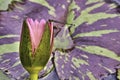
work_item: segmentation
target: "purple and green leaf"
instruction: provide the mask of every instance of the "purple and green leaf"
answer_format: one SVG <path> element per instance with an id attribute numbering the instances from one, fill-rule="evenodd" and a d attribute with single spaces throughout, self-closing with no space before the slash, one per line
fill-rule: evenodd
<path id="1" fill-rule="evenodd" d="M 28 1 L 23 1 L 23 3 L 16 2 L 11 4 L 10 9 L 9 7 L 8 11 L 0 12 L 0 69 L 11 77 L 16 79 L 20 79 L 22 80 L 28 77 L 28 73 L 24 70 L 20 63 L 19 58 L 18 50 L 20 34 L 22 23 L 25 17 L 32 17 L 33 19 L 37 18 L 38 19 L 45 18 L 46 20 L 51 19 L 58 20 L 56 21 L 66 22 L 70 24 L 74 24 L 75 26 L 56 24 L 54 25 L 60 27 L 60 31 L 56 34 L 55 39 L 54 49 L 55 57 L 55 67 L 58 75 L 60 79 L 79 80 L 97 80 L 101 79 L 109 74 L 115 73 L 116 72 L 116 68 L 119 68 L 120 60 L 120 51 L 119 47 L 120 43 L 120 26 L 119 28 L 120 22 L 119 24 L 120 16 L 116 9 L 117 6 L 113 3 L 110 4 L 105 2 L 104 0 L 71 0 L 58 0 L 60 1 L 52 0 L 40 0 L 32 0 Z M 47 66 L 48 68 L 39 75 L 41 76 L 46 72 L 53 68 L 51 61 L 50 61 Z"/>

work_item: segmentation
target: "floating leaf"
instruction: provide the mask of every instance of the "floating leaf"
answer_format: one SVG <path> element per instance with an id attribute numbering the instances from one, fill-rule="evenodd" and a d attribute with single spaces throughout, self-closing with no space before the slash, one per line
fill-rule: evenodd
<path id="1" fill-rule="evenodd" d="M 107 3 L 103 0 L 70 0 L 58 0 L 60 1 L 52 0 L 30 0 L 28 1 L 23 1 L 23 3 L 21 3 L 15 2 L 11 4 L 9 9 L 7 10 L 9 11 L 0 12 L 0 42 L 0 46 L 3 46 L 0 54 L 0 68 L 4 73 L 7 69 L 8 73 L 5 74 L 12 76 L 11 78 L 23 80 L 27 78 L 28 77 L 28 73 L 24 70 L 20 63 L 19 58 L 18 49 L 15 50 L 11 49 L 6 49 L 16 42 L 20 41 L 18 36 L 13 36 L 14 35 L 19 35 L 21 31 L 22 23 L 25 17 L 31 17 L 31 18 L 40 20 L 42 18 L 47 19 L 45 20 L 52 19 L 62 22 L 66 22 L 70 24 L 74 24 L 74 26 L 58 24 L 55 24 L 59 30 L 55 35 L 55 46 L 54 44 L 55 62 L 54 60 L 56 71 L 60 79 L 65 80 L 100 80 L 104 78 L 104 79 L 111 74 L 116 73 L 116 68 L 119 68 L 120 61 L 119 63 L 120 49 L 119 50 L 120 45 L 120 26 L 119 28 L 120 22 L 119 24 L 120 16 L 116 9 L 117 6 L 113 3 L 109 4 Z M 40 77 L 45 76 L 47 71 L 49 75 L 49 71 L 53 69 L 53 64 L 52 66 L 51 60 L 48 64 L 50 63 L 44 71 L 40 73 Z M 7 36 L 5 35 L 10 35 L 13 34 L 12 36 Z M 16 46 L 19 44 L 16 44 L 12 46 Z M 2 50 L 6 50 L 7 51 L 2 51 Z M 41 4 L 44 3 L 46 4 Z"/>

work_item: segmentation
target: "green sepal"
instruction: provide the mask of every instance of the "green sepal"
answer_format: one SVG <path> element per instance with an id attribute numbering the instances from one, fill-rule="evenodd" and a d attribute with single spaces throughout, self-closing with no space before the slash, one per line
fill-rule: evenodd
<path id="1" fill-rule="evenodd" d="M 30 38 L 30 34 L 28 26 L 24 20 L 23 24 L 21 36 L 20 43 L 19 51 L 20 55 L 20 59 L 23 66 L 32 66 L 31 61 L 32 63 L 31 58 L 32 50 L 32 46 Z"/>

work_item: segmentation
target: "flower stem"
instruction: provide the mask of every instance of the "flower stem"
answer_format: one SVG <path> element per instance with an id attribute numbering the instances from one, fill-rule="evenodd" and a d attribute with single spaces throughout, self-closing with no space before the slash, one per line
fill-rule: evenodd
<path id="1" fill-rule="evenodd" d="M 36 74 L 30 74 L 30 80 L 38 80 L 38 74 L 34 73 Z"/>
<path id="2" fill-rule="evenodd" d="M 42 67 L 25 67 L 25 69 L 29 72 L 30 76 L 30 80 L 38 80 L 38 76 L 39 72 L 44 68 Z"/>

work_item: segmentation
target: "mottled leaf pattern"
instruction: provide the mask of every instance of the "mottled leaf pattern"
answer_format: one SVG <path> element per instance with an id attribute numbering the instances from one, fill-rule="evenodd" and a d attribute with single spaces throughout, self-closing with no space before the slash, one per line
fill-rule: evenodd
<path id="1" fill-rule="evenodd" d="M 10 80 L 5 74 L 4 75 L 2 71 L 0 71 L 0 79 L 3 80 Z"/>
<path id="2" fill-rule="evenodd" d="M 12 1 L 22 1 L 20 0 L 0 0 L 0 10 L 7 10 L 9 5 L 9 3 L 10 5 Z"/>
<path id="3" fill-rule="evenodd" d="M 118 9 L 116 4 L 108 1 L 109 0 L 31 0 L 27 1 L 22 0 L 24 1 L 22 3 L 18 2 L 13 2 L 8 10 L 9 11 L 0 12 L 0 69 L 5 73 L 11 78 L 14 78 L 19 80 L 23 80 L 27 78 L 28 77 L 28 73 L 24 70 L 21 64 L 20 64 L 18 51 L 21 28 L 23 20 L 27 17 L 35 18 L 39 19 L 44 18 L 47 20 L 49 19 L 53 19 L 59 21 L 69 23 L 64 25 L 56 23 L 53 25 L 57 26 L 58 32 L 55 28 L 55 41 L 54 48 L 55 58 L 55 62 L 54 60 L 56 70 L 58 75 L 61 80 L 102 80 L 111 79 L 109 78 L 113 75 L 108 75 L 111 74 L 116 73 L 116 69 L 120 67 L 119 65 L 120 63 L 120 48 L 119 50 L 120 44 L 120 24 L 119 19 L 120 21 L 120 16 L 118 13 Z M 45 76 L 45 71 L 49 73 L 52 68 L 53 70 L 53 66 L 51 61 L 49 61 L 47 68 L 40 73 L 40 77 Z M 67 24 L 74 24 L 73 26 L 69 25 Z M 115 2 L 120 1 L 118 0 L 114 0 Z"/>
<path id="4" fill-rule="evenodd" d="M 115 71 L 114 67 L 115 68 L 117 68 L 120 60 L 119 53 L 119 43 L 120 37 L 116 35 L 119 34 L 119 23 L 114 24 L 116 21 L 117 23 L 119 19 L 119 15 L 115 13 L 115 5 L 113 4 L 108 4 L 103 1 L 97 0 L 99 1 L 93 1 L 89 0 L 87 1 L 82 1 L 83 5 L 78 2 L 73 1 L 70 6 L 73 6 L 70 11 L 69 13 L 72 16 L 68 15 L 68 16 L 67 22 L 69 23 L 69 18 L 74 19 L 72 22 L 70 19 L 70 23 L 72 23 L 76 25 L 71 27 L 70 28 L 70 33 L 72 33 L 72 38 L 74 42 L 73 42 L 75 46 L 74 49 L 68 49 L 68 51 L 64 50 L 64 47 L 62 51 L 56 51 L 56 58 L 55 56 L 56 67 L 58 71 L 58 73 L 61 79 L 80 80 L 96 80 L 101 79 L 110 73 L 114 73 Z M 79 8 L 74 6 L 79 5 L 81 7 Z M 62 42 L 65 42 L 67 38 L 66 36 L 66 39 Z M 74 10 L 73 13 L 71 10 Z M 81 9 L 78 11 L 76 10 Z"/>

